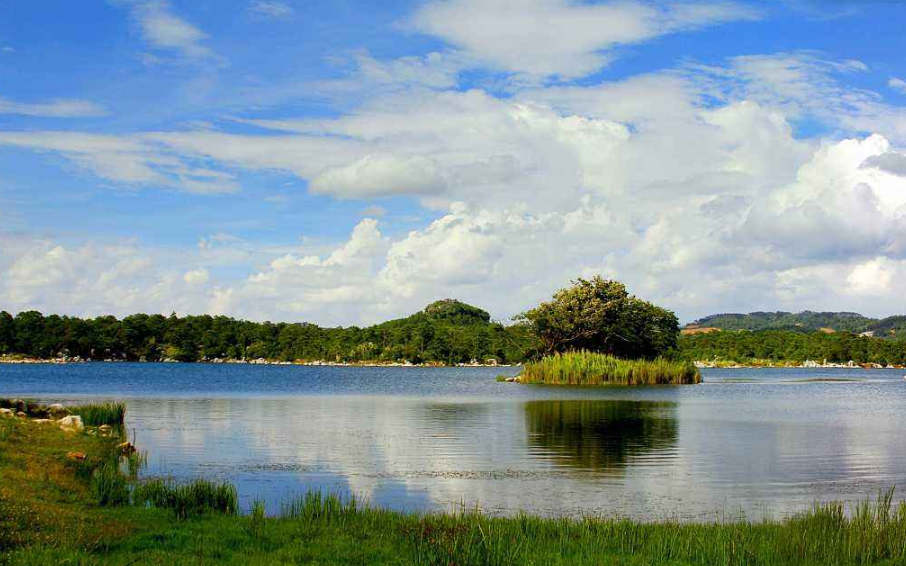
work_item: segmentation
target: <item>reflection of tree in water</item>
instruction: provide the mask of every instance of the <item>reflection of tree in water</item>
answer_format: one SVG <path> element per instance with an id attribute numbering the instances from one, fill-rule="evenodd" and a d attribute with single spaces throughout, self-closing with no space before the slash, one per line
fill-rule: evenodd
<path id="1" fill-rule="evenodd" d="M 571 467 L 594 470 L 622 469 L 631 457 L 670 449 L 677 443 L 677 423 L 673 414 L 673 403 L 638 401 L 561 400 L 561 401 L 528 401 L 525 406 L 526 418 L 530 446 L 542 451 L 556 462 Z"/>

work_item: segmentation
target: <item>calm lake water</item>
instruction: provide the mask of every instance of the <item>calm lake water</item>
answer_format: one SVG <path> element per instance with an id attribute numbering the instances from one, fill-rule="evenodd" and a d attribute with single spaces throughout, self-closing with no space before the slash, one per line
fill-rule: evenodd
<path id="1" fill-rule="evenodd" d="M 902 370 L 814 369 L 704 370 L 704 383 L 696 386 L 628 388 L 564 388 L 496 383 L 496 374 L 517 374 L 517 368 L 365 368 L 168 364 L 86 364 L 82 365 L 0 366 L 0 396 L 19 396 L 47 400 L 123 399 L 128 403 L 127 425 L 149 456 L 148 474 L 227 479 L 237 484 L 244 506 L 259 498 L 275 513 L 284 501 L 311 488 L 363 496 L 376 505 L 407 510 L 448 510 L 463 503 L 492 513 L 509 514 L 525 511 L 546 515 L 591 515 L 693 519 L 780 516 L 803 510 L 819 500 L 859 501 L 898 484 L 897 500 L 906 494 L 906 386 Z"/>

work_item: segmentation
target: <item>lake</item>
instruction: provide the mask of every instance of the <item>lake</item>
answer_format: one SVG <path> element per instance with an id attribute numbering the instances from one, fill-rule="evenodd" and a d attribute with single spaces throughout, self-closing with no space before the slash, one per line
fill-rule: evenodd
<path id="1" fill-rule="evenodd" d="M 906 385 L 902 370 L 822 369 L 704 369 L 702 385 L 629 388 L 565 388 L 497 383 L 496 374 L 517 374 L 518 368 L 381 368 L 172 364 L 93 364 L 65 365 L 0 365 L 0 396 L 36 398 L 43 401 L 126 400 L 127 426 L 149 458 L 148 475 L 219 478 L 236 483 L 244 507 L 260 498 L 271 513 L 278 511 L 282 502 L 309 489 L 359 495 L 376 505 L 404 510 L 451 510 L 464 504 L 493 514 L 596 515 L 651 519 L 674 518 L 685 520 L 788 515 L 827 500 L 861 501 L 895 485 L 906 487 Z"/>

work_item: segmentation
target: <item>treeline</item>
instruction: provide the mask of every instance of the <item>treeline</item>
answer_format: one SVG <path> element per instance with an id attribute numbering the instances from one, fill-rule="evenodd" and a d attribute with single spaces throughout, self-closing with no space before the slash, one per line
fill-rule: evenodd
<path id="1" fill-rule="evenodd" d="M 851 360 L 857 363 L 906 364 L 906 341 L 861 336 L 848 332 L 829 333 L 819 332 L 807 333 L 779 330 L 753 331 L 727 331 L 681 336 L 678 345 L 678 355 L 684 359 L 693 360 L 730 360 L 740 362 L 755 359 L 802 362 L 807 360 L 843 363 Z"/>
<path id="2" fill-rule="evenodd" d="M 34 310 L 13 315 L 0 311 L 0 354 L 16 354 L 40 358 L 71 357 L 100 360 L 158 361 L 168 359 L 186 362 L 220 359 L 317 360 L 354 362 L 359 361 L 396 361 L 456 363 L 494 359 L 501 363 L 521 362 L 534 347 L 534 339 L 523 325 L 506 326 L 491 321 L 488 312 L 453 300 L 435 302 L 416 315 L 368 327 L 324 328 L 309 323 L 280 323 L 243 321 L 223 316 L 170 316 L 138 314 L 119 319 L 109 316 L 87 319 L 54 315 L 44 316 Z"/>

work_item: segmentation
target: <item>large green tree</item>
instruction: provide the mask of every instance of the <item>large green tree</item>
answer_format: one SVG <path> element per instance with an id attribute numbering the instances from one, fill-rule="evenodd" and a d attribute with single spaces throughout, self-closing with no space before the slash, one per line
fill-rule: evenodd
<path id="1" fill-rule="evenodd" d="M 677 318 L 672 312 L 630 295 L 622 283 L 596 276 L 588 280 L 580 278 L 574 281 L 572 285 L 556 292 L 551 301 L 545 302 L 520 316 L 530 327 L 541 342 L 542 353 L 547 354 L 572 350 L 586 350 L 605 353 L 628 358 L 648 358 L 666 354 L 676 347 L 679 328 Z"/>

